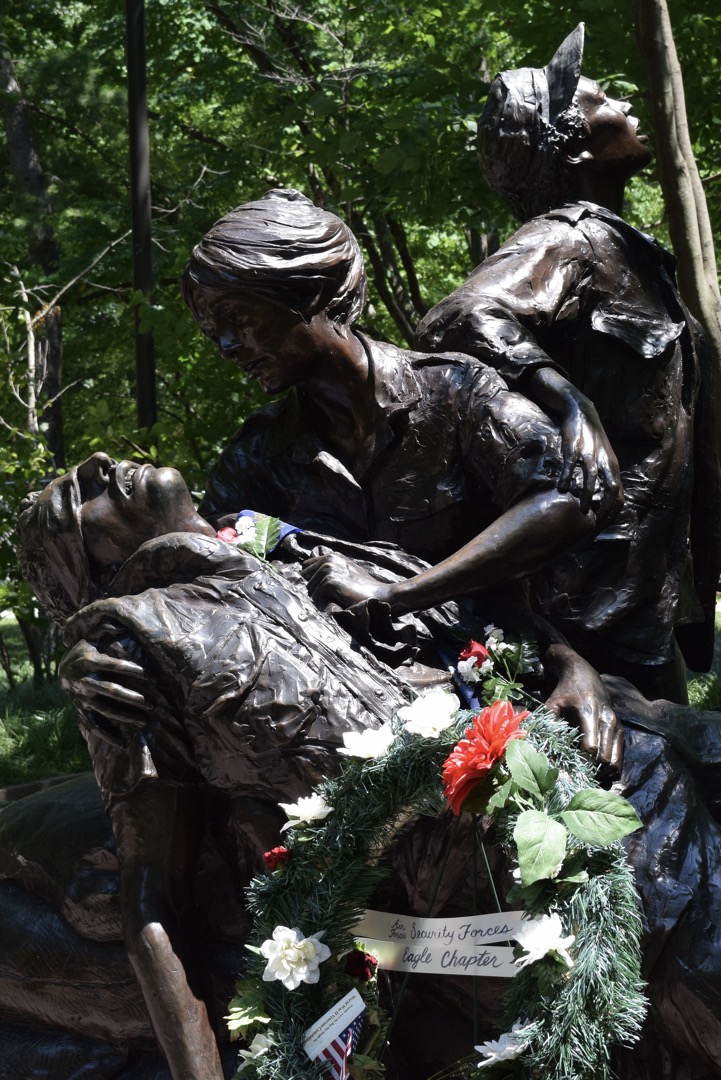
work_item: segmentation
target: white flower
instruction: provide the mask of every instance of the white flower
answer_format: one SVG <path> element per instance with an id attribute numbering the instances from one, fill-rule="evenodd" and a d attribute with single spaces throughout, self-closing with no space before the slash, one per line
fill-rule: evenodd
<path id="1" fill-rule="evenodd" d="M 515 934 L 515 939 L 527 955 L 515 960 L 516 965 L 521 968 L 541 959 L 551 952 L 568 967 L 572 967 L 574 962 L 567 950 L 575 940 L 574 934 L 563 938 L 563 930 L 560 917 L 556 912 L 551 915 L 544 915 L 537 918 L 524 918 Z"/>
<path id="2" fill-rule="evenodd" d="M 378 729 L 367 729 L 361 732 L 348 732 L 343 734 L 344 747 L 336 749 L 339 754 L 353 757 L 367 759 L 377 759 L 385 755 L 396 738 L 389 723 L 385 723 Z"/>
<path id="3" fill-rule="evenodd" d="M 307 823 L 322 820 L 330 814 L 333 808 L 327 804 L 322 795 L 315 793 L 310 796 L 300 798 L 297 803 L 291 804 L 278 803 L 290 820 L 281 828 L 282 832 L 303 822 Z"/>
<path id="4" fill-rule="evenodd" d="M 469 684 L 473 684 L 480 681 L 482 668 L 480 668 L 476 665 L 476 661 L 474 657 L 470 657 L 467 659 L 462 659 L 458 661 L 457 668 L 457 672 L 463 681 Z M 489 661 L 484 661 L 485 665 Z"/>
<path id="5" fill-rule="evenodd" d="M 244 1060 L 237 1070 L 238 1073 L 242 1072 L 249 1064 L 257 1060 L 265 1054 L 274 1043 L 271 1037 L 258 1032 L 251 1042 L 248 1050 L 240 1050 L 240 1055 Z"/>
<path id="6" fill-rule="evenodd" d="M 489 648 L 499 654 L 506 652 L 514 652 L 517 648 L 517 646 L 499 639 L 491 640 L 490 637 L 487 643 Z"/>
<path id="7" fill-rule="evenodd" d="M 235 527 L 237 535 L 237 542 L 240 544 L 253 543 L 256 538 L 256 526 L 254 521 L 248 516 L 239 516 L 236 522 Z"/>
<path id="8" fill-rule="evenodd" d="M 497 643 L 504 641 L 504 633 L 502 629 L 496 627 L 492 624 L 489 624 L 484 627 L 484 633 L 486 636 L 486 647 L 490 648 Z"/>
<path id="9" fill-rule="evenodd" d="M 326 931 L 320 931 L 305 939 L 300 930 L 278 925 L 273 932 L 272 938 L 265 941 L 260 948 L 260 952 L 268 961 L 263 973 L 262 979 L 267 982 L 277 980 L 282 982 L 286 989 L 293 990 L 302 983 L 317 983 L 319 979 L 319 964 L 330 956 L 330 949 L 319 940 Z"/>
<path id="10" fill-rule="evenodd" d="M 519 1021 L 512 1026 L 511 1032 L 503 1034 L 497 1041 L 489 1041 L 475 1047 L 476 1051 L 486 1057 L 485 1061 L 479 1063 L 478 1068 L 482 1068 L 500 1061 L 511 1060 L 521 1055 L 525 1049 L 528 1042 L 528 1035 L 530 1027 L 523 1026 Z"/>
<path id="11" fill-rule="evenodd" d="M 494 664 L 492 658 L 488 657 L 479 665 L 476 658 L 470 657 L 467 659 L 458 661 L 457 668 L 457 673 L 463 681 L 471 685 L 480 681 L 482 676 L 492 673 Z M 452 673 L 454 669 L 450 669 Z"/>
<path id="12" fill-rule="evenodd" d="M 398 712 L 398 716 L 404 723 L 405 730 L 413 734 L 417 734 L 427 738 L 435 738 L 452 724 L 455 714 L 460 708 L 460 702 L 457 696 L 439 687 L 435 687 L 424 692 L 409 706 L 402 707 Z"/>
<path id="13" fill-rule="evenodd" d="M 487 1059 L 477 1065 L 479 1069 L 500 1061 L 513 1059 L 519 1056 L 523 1049 L 508 1034 L 504 1034 L 496 1041 L 491 1040 L 475 1047 L 476 1051 L 483 1055 Z"/>

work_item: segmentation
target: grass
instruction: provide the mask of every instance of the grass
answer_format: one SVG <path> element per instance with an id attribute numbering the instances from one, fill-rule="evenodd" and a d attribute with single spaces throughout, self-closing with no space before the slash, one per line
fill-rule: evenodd
<path id="1" fill-rule="evenodd" d="M 24 648 L 20 632 L 12 619 L 0 619 L 0 630 L 7 645 L 18 683 L 14 689 L 9 688 L 4 672 L 0 671 L 0 787 L 90 769 L 90 763 L 86 747 L 78 728 L 75 710 L 57 684 L 49 684 L 36 688 L 32 682 L 32 671 L 29 662 L 23 660 Z"/>

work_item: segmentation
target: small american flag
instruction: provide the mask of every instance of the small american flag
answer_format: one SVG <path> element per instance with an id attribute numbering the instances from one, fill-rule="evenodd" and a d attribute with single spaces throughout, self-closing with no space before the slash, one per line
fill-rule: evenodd
<path id="1" fill-rule="evenodd" d="M 349 1026 L 345 1029 L 320 1051 L 314 1060 L 318 1063 L 323 1063 L 327 1064 L 326 1074 L 329 1080 L 349 1080 L 348 1063 L 357 1046 L 363 1024 L 363 1013 L 360 1013 Z"/>

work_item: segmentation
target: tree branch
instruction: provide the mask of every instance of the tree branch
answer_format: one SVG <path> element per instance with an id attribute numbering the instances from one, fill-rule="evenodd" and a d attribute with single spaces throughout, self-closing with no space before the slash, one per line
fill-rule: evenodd
<path id="1" fill-rule="evenodd" d="M 406 276 L 410 297 L 415 307 L 419 320 L 428 312 L 429 308 L 421 292 L 415 269 L 415 265 L 410 252 L 404 227 L 393 215 L 386 215 L 386 220 L 392 237 L 399 253 Z"/>
<path id="2" fill-rule="evenodd" d="M 378 293 L 407 344 L 412 347 L 415 345 L 415 325 L 408 317 L 402 305 L 398 301 L 388 280 L 383 259 L 376 243 L 365 222 L 357 210 L 354 210 L 350 224 L 358 240 L 363 244 L 373 271 L 373 280 Z"/>
<path id="3" fill-rule="evenodd" d="M 113 170 L 119 172 L 121 167 L 92 137 L 63 117 L 49 111 L 36 103 L 27 102 L 27 106 L 30 111 L 42 117 L 59 126 L 79 138 L 98 154 Z"/>

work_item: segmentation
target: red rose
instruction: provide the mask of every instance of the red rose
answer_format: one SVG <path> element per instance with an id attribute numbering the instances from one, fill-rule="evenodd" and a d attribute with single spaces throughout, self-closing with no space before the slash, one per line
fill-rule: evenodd
<path id="1" fill-rule="evenodd" d="M 273 872 L 278 866 L 283 864 L 291 858 L 291 853 L 286 847 L 278 846 L 264 853 L 263 858 L 269 871 Z"/>
<path id="2" fill-rule="evenodd" d="M 238 534 L 234 528 L 230 526 L 226 526 L 217 532 L 216 538 L 229 543 L 232 542 L 238 538 Z"/>
<path id="3" fill-rule="evenodd" d="M 518 730 L 520 724 L 529 714 L 528 710 L 515 713 L 510 701 L 497 701 L 475 716 L 472 725 L 455 747 L 443 765 L 444 794 L 447 802 L 455 815 L 459 815 L 466 799 L 479 782 L 485 778 L 493 767 L 501 758 L 510 740 L 525 737 L 526 732 Z"/>
<path id="4" fill-rule="evenodd" d="M 476 662 L 474 666 L 480 666 L 484 661 L 490 657 L 488 649 L 482 644 L 472 639 L 461 651 L 459 655 L 459 660 L 467 660 L 473 658 Z"/>
<path id="5" fill-rule="evenodd" d="M 357 978 L 361 981 L 367 982 L 374 977 L 376 968 L 378 963 L 375 957 L 359 949 L 353 949 L 347 956 L 344 970 L 346 974 L 352 977 Z"/>

